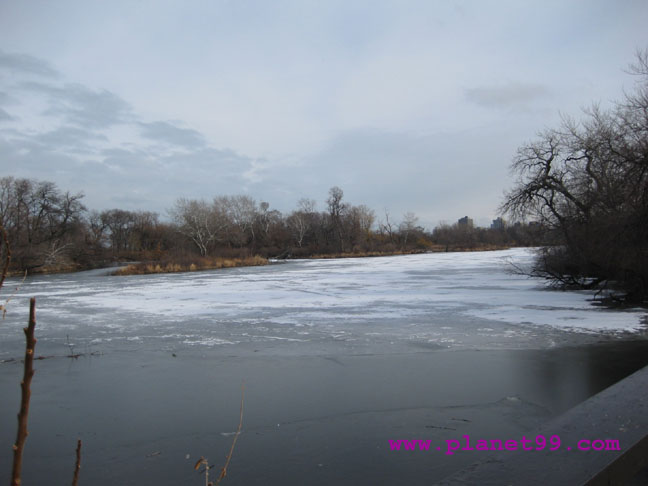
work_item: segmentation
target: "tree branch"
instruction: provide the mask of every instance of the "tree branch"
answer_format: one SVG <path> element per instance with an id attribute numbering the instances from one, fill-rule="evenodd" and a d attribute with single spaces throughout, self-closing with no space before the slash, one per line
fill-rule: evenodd
<path id="1" fill-rule="evenodd" d="M 72 484 L 72 486 L 77 486 L 78 482 L 79 474 L 81 466 L 81 451 L 82 443 L 81 439 L 78 439 L 76 451 L 76 461 L 73 479 Z"/>
<path id="2" fill-rule="evenodd" d="M 241 431 L 242 425 L 243 416 L 244 394 L 244 384 L 242 384 L 241 388 L 240 419 L 239 424 L 230 449 L 228 456 L 227 456 L 225 464 L 221 470 L 220 474 L 216 481 L 216 484 L 219 484 L 222 479 L 226 476 L 227 472 L 227 468 L 230 462 L 236 443 Z"/>
<path id="3" fill-rule="evenodd" d="M 34 337 L 34 331 L 36 323 L 35 314 L 35 298 L 30 298 L 30 311 L 28 327 L 23 329 L 26 337 L 26 350 L 24 362 L 24 375 L 21 384 L 21 388 L 22 392 L 20 410 L 18 416 L 18 426 L 16 442 L 13 447 L 14 455 L 11 486 L 21 486 L 22 456 L 25 442 L 28 435 L 27 425 L 31 392 L 30 387 L 33 375 L 34 375 L 33 364 L 35 345 L 37 341 Z"/>

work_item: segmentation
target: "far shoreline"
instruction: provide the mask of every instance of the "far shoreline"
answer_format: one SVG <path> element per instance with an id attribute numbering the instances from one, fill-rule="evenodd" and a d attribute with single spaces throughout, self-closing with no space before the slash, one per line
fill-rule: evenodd
<path id="1" fill-rule="evenodd" d="M 446 247 L 442 245 L 436 245 L 432 248 L 407 250 L 383 251 L 348 252 L 316 254 L 301 256 L 292 256 L 292 252 L 287 256 L 264 257 L 259 255 L 232 258 L 220 257 L 171 258 L 158 260 L 126 262 L 122 260 L 118 261 L 105 261 L 98 265 L 58 265 L 28 270 L 9 270 L 7 277 L 23 277 L 27 271 L 27 276 L 68 274 L 94 270 L 109 269 L 119 267 L 108 275 L 120 276 L 195 272 L 243 267 L 262 266 L 283 261 L 300 260 L 363 258 L 372 258 L 433 253 L 463 253 L 507 250 L 513 248 L 534 248 L 532 247 L 487 245 L 473 248 L 460 246 L 452 247 Z"/>

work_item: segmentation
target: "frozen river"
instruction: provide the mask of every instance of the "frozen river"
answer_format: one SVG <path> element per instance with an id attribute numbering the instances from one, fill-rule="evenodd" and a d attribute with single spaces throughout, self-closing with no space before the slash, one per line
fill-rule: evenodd
<path id="1" fill-rule="evenodd" d="M 538 348 L 583 341 L 587 334 L 598 339 L 642 330 L 645 313 L 638 310 L 605 310 L 591 305 L 591 293 L 546 291 L 542 281 L 512 274 L 513 265 L 528 267 L 532 255 L 528 249 L 489 252 L 430 254 L 364 259 L 290 261 L 269 266 L 194 273 L 123 277 L 104 276 L 100 271 L 29 279 L 12 299 L 8 317 L 0 328 L 0 338 L 7 343 L 25 323 L 28 297 L 36 296 L 39 316 L 38 331 L 47 352 L 65 351 L 67 338 L 80 349 L 105 350 L 135 346 L 176 351 L 185 347 L 252 346 L 267 351 L 280 343 L 307 343 L 307 346 L 284 346 L 281 352 L 305 352 L 334 342 L 350 351 L 402 351 L 403 346 L 506 348 Z M 1 358 L 13 351 L 3 346 Z M 6 295 L 14 282 L 8 282 L 4 291 Z"/>
<path id="2" fill-rule="evenodd" d="M 24 338 L 21 330 L 27 322 L 29 296 L 37 297 L 37 355 L 52 357 L 37 362 L 25 470 L 25 484 L 70 482 L 77 436 L 85 442 L 81 484 L 202 484 L 192 465 L 201 454 L 221 464 L 238 421 L 239 387 L 244 380 L 247 389 L 244 428 L 226 480 L 228 484 L 378 484 L 383 482 L 428 484 L 476 460 L 472 455 L 439 456 L 397 455 L 387 450 L 387 439 L 414 437 L 441 439 L 463 434 L 522 434 L 648 363 L 645 310 L 608 310 L 591 304 L 591 293 L 547 291 L 541 281 L 511 273 L 514 266 L 529 267 L 533 254 L 527 249 L 492 252 L 431 254 L 363 259 L 289 261 L 268 266 L 182 274 L 116 277 L 97 271 L 29 278 L 14 294 L 0 328 L 0 439 L 8 452 L 14 436 Z M 0 482 L 8 480 L 9 453 L 0 458 Z M 11 278 L 2 291 L 5 300 L 19 282 Z M 86 355 L 74 361 L 65 357 L 70 348 Z"/>

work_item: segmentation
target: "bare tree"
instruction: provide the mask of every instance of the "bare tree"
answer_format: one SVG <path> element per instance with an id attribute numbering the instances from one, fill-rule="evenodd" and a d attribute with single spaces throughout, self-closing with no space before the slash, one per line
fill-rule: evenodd
<path id="1" fill-rule="evenodd" d="M 385 218 L 384 223 L 382 220 L 379 224 L 379 230 L 381 234 L 385 234 L 388 236 L 390 243 L 394 243 L 394 237 L 395 231 L 393 223 L 390 220 L 390 216 L 389 212 L 386 208 L 384 211 Z"/>
<path id="2" fill-rule="evenodd" d="M 61 193 L 54 183 L 29 179 L 15 179 L 11 177 L 0 178 L 0 222 L 6 229 L 10 243 L 15 250 L 15 260 L 21 268 L 35 268 L 53 261 L 53 255 L 62 256 L 71 247 L 76 233 L 81 232 L 82 218 L 85 208 L 81 202 L 84 194 Z"/>
<path id="3" fill-rule="evenodd" d="M 348 207 L 345 203 L 342 203 L 342 199 L 344 194 L 342 189 L 337 186 L 333 186 L 329 191 L 329 196 L 327 200 L 328 211 L 330 218 L 333 232 L 337 241 L 338 247 L 340 251 L 344 251 L 344 244 L 343 223 L 342 219 Z"/>
<path id="4" fill-rule="evenodd" d="M 267 202 L 263 201 L 259 204 L 259 208 L 257 217 L 257 221 L 263 234 L 267 237 L 271 222 L 271 212 L 269 209 L 271 205 Z"/>
<path id="5" fill-rule="evenodd" d="M 401 242 L 402 248 L 406 246 L 410 234 L 416 230 L 418 221 L 418 217 L 412 212 L 408 212 L 403 215 L 403 220 L 399 226 L 399 231 L 401 238 Z"/>
<path id="6" fill-rule="evenodd" d="M 337 186 L 333 186 L 329 191 L 329 196 L 327 200 L 328 210 L 330 215 L 335 218 L 340 218 L 346 208 L 345 204 L 341 202 L 343 198 L 344 194 L 343 190 Z"/>
<path id="7" fill-rule="evenodd" d="M 536 141 L 520 147 L 511 167 L 517 178 L 514 188 L 506 194 L 502 209 L 516 219 L 528 218 L 539 222 L 560 245 L 546 248 L 538 261 L 535 272 L 551 279 L 590 287 L 608 282 L 621 283 L 630 299 L 648 294 L 648 265 L 645 258 L 648 234 L 648 51 L 642 51 L 631 71 L 639 77 L 636 90 L 628 95 L 612 110 L 605 111 L 596 106 L 585 111 L 583 121 L 577 122 L 566 117 L 559 128 L 542 132 Z"/>
<path id="8" fill-rule="evenodd" d="M 304 240 L 313 227 L 314 216 L 316 204 L 315 200 L 303 198 L 298 201 L 298 209 L 290 214 L 287 219 L 286 222 L 291 231 L 292 234 L 295 241 L 300 248 L 303 246 Z"/>
<path id="9" fill-rule="evenodd" d="M 201 256 L 207 256 L 210 244 L 219 238 L 221 232 L 224 228 L 225 224 L 218 217 L 217 211 L 203 200 L 190 200 L 181 198 L 176 201 L 175 205 L 169 212 L 179 231 L 190 239 L 200 251 Z"/>
<path id="10" fill-rule="evenodd" d="M 359 205 L 357 206 L 351 206 L 347 213 L 348 224 L 349 228 L 347 232 L 350 236 L 351 242 L 354 245 L 361 244 L 366 246 L 369 242 L 371 233 L 371 229 L 375 220 L 375 212 L 365 205 Z"/>
<path id="11" fill-rule="evenodd" d="M 227 214 L 232 224 L 231 241 L 239 247 L 243 246 L 248 242 L 248 232 L 253 243 L 257 237 L 254 230 L 254 224 L 257 218 L 257 210 L 256 201 L 251 197 L 244 195 L 236 195 L 229 197 L 221 198 L 226 208 Z"/>

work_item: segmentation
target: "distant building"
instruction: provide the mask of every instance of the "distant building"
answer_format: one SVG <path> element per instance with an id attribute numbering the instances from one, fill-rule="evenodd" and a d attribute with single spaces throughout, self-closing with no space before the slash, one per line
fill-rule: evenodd
<path id="1" fill-rule="evenodd" d="M 492 229 L 504 229 L 506 226 L 506 222 L 500 217 L 499 217 L 494 220 L 492 220 L 492 223 L 490 227 Z"/>
<path id="2" fill-rule="evenodd" d="M 458 222 L 458 226 L 472 227 L 474 226 L 473 221 L 472 219 L 467 216 L 463 216 L 465 217 L 459 219 Z"/>

